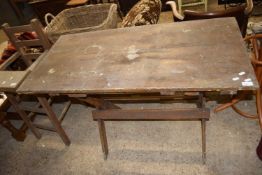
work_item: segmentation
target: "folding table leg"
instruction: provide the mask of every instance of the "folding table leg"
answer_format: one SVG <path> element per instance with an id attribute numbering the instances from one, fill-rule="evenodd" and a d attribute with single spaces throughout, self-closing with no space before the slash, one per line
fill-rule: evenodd
<path id="1" fill-rule="evenodd" d="M 99 131 L 100 137 L 102 148 L 102 150 L 104 154 L 104 158 L 106 161 L 108 154 L 108 146 L 106 134 L 105 125 L 103 120 L 99 119 L 98 120 Z"/>
<path id="2" fill-rule="evenodd" d="M 206 162 L 206 121 L 205 119 L 201 119 L 201 124 L 202 140 L 202 159 L 204 165 Z M 205 98 L 203 93 L 201 93 L 200 92 L 199 97 L 197 105 L 198 108 L 204 108 L 205 106 Z"/>
<path id="3" fill-rule="evenodd" d="M 197 107 L 200 108 L 205 108 L 205 104 L 206 100 L 203 93 L 200 93 L 198 97 Z"/>
<path id="4" fill-rule="evenodd" d="M 47 115 L 49 119 L 53 125 L 57 133 L 58 133 L 65 144 L 65 145 L 69 146 L 70 145 L 70 141 L 64 130 L 61 125 L 61 124 L 56 116 L 56 114 L 54 113 L 47 100 L 45 97 L 37 97 L 38 100 L 43 108 L 46 112 Z"/>
<path id="5" fill-rule="evenodd" d="M 26 137 L 26 134 L 21 130 L 16 129 L 11 123 L 4 115 L 5 114 L 0 113 L 0 121 L 1 125 L 11 132 L 13 138 L 14 138 L 18 141 L 24 141 Z"/>
<path id="6" fill-rule="evenodd" d="M 22 110 L 19 107 L 19 105 L 17 101 L 15 96 L 12 94 L 6 94 L 7 98 L 10 102 L 15 110 L 20 116 L 26 124 L 31 130 L 36 137 L 36 138 L 40 139 L 41 137 L 41 135 L 34 125 L 32 123 L 30 120 L 30 119 L 27 118 L 27 114 Z"/>
<path id="7" fill-rule="evenodd" d="M 201 123 L 202 137 L 202 156 L 203 164 L 206 164 L 206 123 L 205 119 L 201 119 Z"/>

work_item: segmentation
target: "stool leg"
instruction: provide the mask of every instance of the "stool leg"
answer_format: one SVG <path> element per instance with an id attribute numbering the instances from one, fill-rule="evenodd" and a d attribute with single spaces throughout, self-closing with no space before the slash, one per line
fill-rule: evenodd
<path id="1" fill-rule="evenodd" d="M 99 119 L 98 120 L 98 124 L 100 137 L 102 148 L 102 149 L 104 156 L 104 160 L 106 160 L 108 155 L 108 146 L 106 134 L 105 125 L 103 120 Z"/>
<path id="2" fill-rule="evenodd" d="M 70 145 L 70 141 L 64 130 L 61 125 L 61 124 L 53 111 L 48 102 L 46 98 L 44 97 L 37 97 L 37 98 L 39 101 L 41 105 L 45 111 L 49 119 L 53 125 L 57 133 L 58 133 L 65 144 L 65 145 L 69 146 Z"/>
<path id="3" fill-rule="evenodd" d="M 36 137 L 36 138 L 40 139 L 41 137 L 41 135 L 38 130 L 34 126 L 30 120 L 30 119 L 27 118 L 27 114 L 22 110 L 20 109 L 17 101 L 15 96 L 12 94 L 6 94 L 7 97 L 10 102 L 15 110 L 20 116 L 26 124 L 31 130 Z"/>
<path id="4" fill-rule="evenodd" d="M 201 119 L 201 124 L 202 138 L 202 158 L 203 164 L 206 164 L 206 123 L 205 119 Z"/>

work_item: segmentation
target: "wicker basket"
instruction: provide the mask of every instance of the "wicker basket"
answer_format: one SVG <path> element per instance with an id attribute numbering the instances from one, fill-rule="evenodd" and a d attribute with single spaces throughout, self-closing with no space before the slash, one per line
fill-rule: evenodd
<path id="1" fill-rule="evenodd" d="M 105 3 L 106 4 L 87 5 L 74 8 L 66 9 L 61 12 L 55 17 L 49 13 L 45 17 L 47 25 L 45 30 L 50 40 L 54 42 L 62 35 L 76 33 L 91 31 L 115 28 L 117 27 L 117 5 L 113 4 Z M 47 19 L 51 16 L 54 19 L 49 23 Z"/>

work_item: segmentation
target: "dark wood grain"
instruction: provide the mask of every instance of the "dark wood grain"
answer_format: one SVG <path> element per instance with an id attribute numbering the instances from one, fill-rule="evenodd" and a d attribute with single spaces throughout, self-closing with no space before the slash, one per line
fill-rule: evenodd
<path id="1" fill-rule="evenodd" d="M 50 93 L 69 93 L 74 94 L 83 93 L 138 93 L 174 91 L 196 91 L 253 90 L 258 88 L 258 84 L 251 65 L 240 33 L 236 22 L 234 18 L 222 18 L 197 21 L 193 21 L 126 28 L 75 34 L 62 36 L 55 44 L 40 64 L 38 68 L 31 73 L 17 91 L 23 93 L 45 94 Z M 254 86 L 246 87 L 242 86 L 241 82 L 250 77 Z M 233 77 L 239 77 L 238 81 L 232 81 Z M 245 72 L 245 75 L 239 76 L 238 72 Z"/>
<path id="2" fill-rule="evenodd" d="M 100 110 L 96 110 L 92 111 L 93 118 L 96 120 L 100 119 L 105 120 L 159 120 L 179 120 L 177 121 L 186 120 L 197 120 L 204 119 L 208 120 L 210 116 L 210 110 L 205 108 L 201 109 L 199 108 L 195 108 L 197 109 L 164 109 L 166 110 L 160 109 L 146 109 L 142 110 L 140 109 L 118 109 Z"/>

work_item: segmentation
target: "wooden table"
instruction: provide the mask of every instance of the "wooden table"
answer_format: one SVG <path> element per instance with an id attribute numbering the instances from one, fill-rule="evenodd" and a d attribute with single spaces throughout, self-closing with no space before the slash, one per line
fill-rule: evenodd
<path id="1" fill-rule="evenodd" d="M 237 91 L 252 90 L 258 89 L 258 85 L 236 22 L 234 18 L 223 18 L 219 19 L 204 20 L 135 27 L 83 33 L 62 36 L 54 45 L 36 69 L 29 75 L 18 89 L 18 93 L 37 95 L 47 105 L 46 99 L 40 95 L 46 94 L 53 95 L 66 95 L 77 98 L 98 108 L 93 113 L 94 119 L 98 120 L 103 151 L 106 157 L 108 151 L 105 131 L 104 120 L 200 120 L 202 124 L 202 141 L 205 143 L 205 130 L 204 123 L 209 117 L 209 111 L 204 106 L 204 92 L 211 91 L 217 91 L 223 93 L 237 93 Z M 193 109 L 147 110 L 127 110 L 121 109 L 110 100 L 106 100 L 105 96 L 109 94 L 114 97 L 126 95 L 126 100 L 131 100 L 131 94 L 140 95 L 145 99 L 157 96 L 163 98 L 181 93 L 186 95 L 193 92 L 198 95 L 198 108 Z M 202 148 L 205 159 L 205 144 Z"/>

